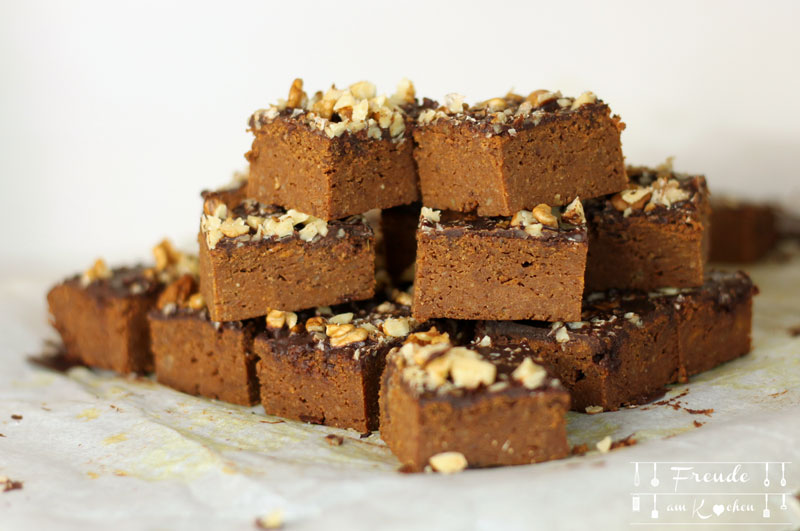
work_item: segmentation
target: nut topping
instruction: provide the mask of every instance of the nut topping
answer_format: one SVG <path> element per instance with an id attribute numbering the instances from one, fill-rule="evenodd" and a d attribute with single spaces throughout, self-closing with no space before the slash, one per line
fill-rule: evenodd
<path id="1" fill-rule="evenodd" d="M 349 344 L 366 340 L 368 338 L 369 334 L 367 330 L 363 328 L 355 328 L 350 331 L 342 335 L 331 337 L 330 342 L 331 346 L 336 347 L 344 346 Z M 348 326 L 352 327 L 352 325 L 338 325 L 341 326 Z M 336 325 L 328 325 L 331 326 L 338 326 Z"/>
<path id="2" fill-rule="evenodd" d="M 430 457 L 429 460 L 430 465 L 434 470 L 443 474 L 451 474 L 459 472 L 467 468 L 468 464 L 466 457 L 460 452 L 451 451 L 437 454 Z"/>
<path id="3" fill-rule="evenodd" d="M 421 216 L 431 222 L 436 223 L 440 221 L 441 215 L 441 211 L 432 209 L 424 206 L 421 209 Z"/>
<path id="4" fill-rule="evenodd" d="M 305 327 L 308 332 L 325 332 L 325 318 L 317 316 L 310 318 L 306 321 Z"/>
<path id="5" fill-rule="evenodd" d="M 106 263 L 103 259 L 97 259 L 89 269 L 85 271 L 81 278 L 81 285 L 85 287 L 97 280 L 102 279 L 107 279 L 111 277 L 111 272 Z"/>
<path id="6" fill-rule="evenodd" d="M 290 330 L 297 324 L 298 318 L 297 314 L 293 312 L 286 312 L 278 310 L 270 310 L 266 317 L 266 324 L 268 328 L 275 329 L 281 329 L 285 324 Z"/>
<path id="7" fill-rule="evenodd" d="M 409 319 L 406 317 L 401 317 L 399 318 L 388 318 L 382 325 L 383 330 L 388 336 L 395 337 L 403 337 L 408 335 L 410 330 Z"/>
<path id="8" fill-rule="evenodd" d="M 551 207 L 548 205 L 543 203 L 538 205 L 532 210 L 532 214 L 535 219 L 540 223 L 547 226 L 554 227 L 558 227 L 558 221 L 556 217 L 552 214 Z"/>
<path id="9" fill-rule="evenodd" d="M 525 388 L 532 389 L 537 388 L 543 384 L 546 378 L 547 374 L 544 368 L 533 362 L 531 358 L 527 357 L 523 361 L 512 373 L 512 378 L 522 383 Z"/>
<path id="10" fill-rule="evenodd" d="M 580 199 L 577 196 L 565 209 L 562 215 L 562 220 L 573 225 L 582 225 L 586 223 L 585 213 Z"/>

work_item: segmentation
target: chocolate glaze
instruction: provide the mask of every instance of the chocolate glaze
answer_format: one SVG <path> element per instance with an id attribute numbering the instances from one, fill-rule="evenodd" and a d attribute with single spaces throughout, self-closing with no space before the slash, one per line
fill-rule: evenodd
<path id="1" fill-rule="evenodd" d="M 333 246 L 340 239 L 338 235 L 340 230 L 344 231 L 344 238 L 350 238 L 365 242 L 374 238 L 374 232 L 362 216 L 352 216 L 344 219 L 327 221 L 328 233 L 324 236 L 315 237 L 312 241 L 303 241 L 304 245 L 319 247 L 326 247 Z M 277 242 L 285 242 L 293 239 L 299 240 L 299 228 L 295 229 L 291 235 L 280 238 L 276 236 L 264 237 L 257 241 L 250 240 L 257 232 L 254 228 L 249 228 L 249 233 L 235 238 L 224 237 L 217 242 L 214 250 L 223 249 L 229 253 L 235 249 L 247 245 L 270 246 Z M 286 213 L 285 209 L 276 205 L 265 205 L 252 200 L 247 200 L 232 210 L 232 216 L 246 219 L 250 215 L 263 217 L 280 216 Z"/>
<path id="2" fill-rule="evenodd" d="M 546 242 L 585 242 L 587 237 L 587 230 L 585 225 L 580 226 L 562 225 L 558 228 L 543 226 L 541 236 L 533 236 L 526 233 L 522 226 L 512 227 L 510 223 L 512 218 L 504 216 L 494 217 L 485 217 L 479 216 L 474 213 L 465 213 L 443 210 L 439 222 L 434 222 L 424 217 L 420 218 L 419 229 L 424 232 L 431 231 L 453 238 L 458 238 L 467 233 L 473 233 L 482 237 L 513 238 L 539 240 Z"/>
<path id="3" fill-rule="evenodd" d="M 493 135 L 508 134 L 509 129 L 513 129 L 517 132 L 549 125 L 559 121 L 572 121 L 577 116 L 584 116 L 591 120 L 595 120 L 597 116 L 610 115 L 610 108 L 601 100 L 591 104 L 585 104 L 574 110 L 568 107 L 562 108 L 553 100 L 533 109 L 532 114 L 509 117 L 509 121 L 501 124 L 493 123 L 493 116 L 484 109 L 478 109 L 472 108 L 459 115 L 450 115 L 447 119 L 441 118 L 434 120 L 431 124 L 442 125 L 453 129 L 467 127 L 470 131 L 484 135 L 489 134 Z M 423 128 L 428 126 L 423 124 L 418 124 L 417 127 Z M 499 132 L 495 129 L 495 125 L 499 128 Z"/>
<path id="4" fill-rule="evenodd" d="M 112 269 L 110 278 L 104 279 L 98 279 L 83 287 L 81 281 L 82 275 L 78 274 L 66 279 L 64 283 L 78 286 L 94 297 L 100 300 L 115 297 L 141 297 L 152 295 L 160 289 L 161 285 L 155 278 L 145 275 L 146 268 L 141 265 L 135 265 L 116 268 Z"/>

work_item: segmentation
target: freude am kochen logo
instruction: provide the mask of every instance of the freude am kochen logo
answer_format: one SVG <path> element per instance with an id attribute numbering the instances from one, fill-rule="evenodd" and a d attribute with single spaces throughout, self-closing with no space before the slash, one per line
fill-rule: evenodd
<path id="1" fill-rule="evenodd" d="M 632 461 L 634 490 L 631 494 L 632 525 L 673 524 L 756 525 L 790 525 L 787 500 L 791 498 L 787 477 L 792 463 L 788 461 L 713 462 L 684 462 Z"/>

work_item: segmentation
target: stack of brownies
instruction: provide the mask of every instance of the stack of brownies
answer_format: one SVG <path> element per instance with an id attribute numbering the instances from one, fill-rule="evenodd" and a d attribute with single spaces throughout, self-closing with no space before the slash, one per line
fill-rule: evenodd
<path id="1" fill-rule="evenodd" d="M 123 372 L 155 372 L 158 381 L 185 392 L 245 405 L 261 402 L 267 414 L 367 432 L 375 429 L 408 470 L 454 471 L 467 467 L 531 463 L 567 456 L 566 410 L 594 413 L 647 402 L 676 382 L 749 352 L 753 286 L 746 274 L 707 272 L 710 208 L 705 178 L 677 173 L 667 164 L 653 169 L 625 167 L 619 139 L 625 124 L 589 91 L 574 99 L 540 89 L 524 97 L 513 93 L 468 106 L 458 94 L 447 95 L 444 104 L 416 98 L 412 83 L 403 80 L 392 97 L 380 96 L 368 81 L 308 96 L 296 79 L 286 99 L 251 116 L 250 172 L 219 191 L 203 192 L 198 261 L 163 242 L 155 248 L 155 266 L 109 270 L 102 262 L 50 290 L 50 310 L 69 357 L 88 365 Z"/>

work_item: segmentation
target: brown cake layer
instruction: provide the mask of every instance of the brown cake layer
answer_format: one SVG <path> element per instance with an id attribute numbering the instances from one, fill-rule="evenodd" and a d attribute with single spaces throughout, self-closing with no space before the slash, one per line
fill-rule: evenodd
<path id="1" fill-rule="evenodd" d="M 586 270 L 586 289 L 593 292 L 614 289 L 654 290 L 663 287 L 695 287 L 703 284 L 704 267 L 708 257 L 710 233 L 710 215 L 709 194 L 704 177 L 678 174 L 668 169 L 629 168 L 630 187 L 622 193 L 587 201 L 586 210 L 589 226 L 589 247 Z"/>
<path id="2" fill-rule="evenodd" d="M 558 220 L 549 207 L 543 205 L 545 214 L 552 218 L 552 225 L 541 224 L 528 210 L 511 217 L 488 218 L 467 214 L 423 210 L 417 235 L 417 254 L 413 311 L 415 318 L 496 319 L 578 320 L 580 316 L 585 263 L 588 244 L 585 224 L 571 225 Z"/>
<path id="3" fill-rule="evenodd" d="M 424 206 L 467 212 L 475 210 L 482 216 L 509 216 L 522 209 L 531 209 L 538 204 L 565 205 L 577 197 L 584 199 L 617 192 L 625 188 L 627 183 L 619 135 L 624 126 L 606 104 L 587 93 L 576 100 L 533 93 L 527 98 L 512 94 L 467 108 L 455 97 L 438 110 L 428 109 L 421 112 L 414 134 L 417 145 L 414 154 L 417 164 Z"/>

